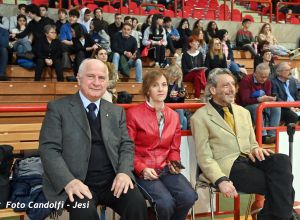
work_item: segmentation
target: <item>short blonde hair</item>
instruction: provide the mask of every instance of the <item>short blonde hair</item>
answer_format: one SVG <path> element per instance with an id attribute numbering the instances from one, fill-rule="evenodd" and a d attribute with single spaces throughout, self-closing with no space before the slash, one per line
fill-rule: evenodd
<path id="1" fill-rule="evenodd" d="M 167 74 L 166 74 L 169 80 L 170 75 L 171 76 L 173 76 L 177 78 L 177 82 L 176 83 L 179 89 L 180 88 L 181 88 L 182 83 L 183 75 L 181 67 L 177 64 L 174 64 L 170 65 L 167 69 Z"/>

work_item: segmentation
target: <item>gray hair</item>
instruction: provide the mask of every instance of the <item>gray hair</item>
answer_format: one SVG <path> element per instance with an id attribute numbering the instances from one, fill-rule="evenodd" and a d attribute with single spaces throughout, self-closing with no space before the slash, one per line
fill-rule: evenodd
<path id="1" fill-rule="evenodd" d="M 284 67 L 290 64 L 287 62 L 282 62 L 276 65 L 276 67 L 275 72 L 277 77 L 278 76 L 279 76 L 281 71 L 282 71 L 286 68 Z"/>
<path id="2" fill-rule="evenodd" d="M 218 82 L 217 78 L 221 75 L 230 75 L 236 82 L 236 79 L 229 69 L 225 68 L 216 68 L 210 71 L 208 76 L 206 85 L 204 94 L 205 98 L 205 101 L 208 102 L 212 97 L 211 91 L 209 90 L 213 87 L 216 87 Z"/>
<path id="3" fill-rule="evenodd" d="M 101 63 L 105 66 L 107 74 L 108 76 L 108 69 L 105 63 L 104 64 L 101 60 L 92 58 L 87 58 L 83 60 L 80 65 L 78 69 L 78 74 L 76 75 L 81 76 L 82 76 L 85 71 L 86 67 L 90 61 L 96 61 Z"/>
<path id="4" fill-rule="evenodd" d="M 43 31 L 44 29 L 44 33 L 49 33 L 51 29 L 52 29 L 56 30 L 56 26 L 51 24 L 47 24 L 46 26 L 45 24 Z"/>
<path id="5" fill-rule="evenodd" d="M 263 63 L 261 63 L 257 65 L 255 70 L 255 74 L 259 73 L 263 71 L 268 70 L 270 74 L 270 68 L 269 64 Z"/>

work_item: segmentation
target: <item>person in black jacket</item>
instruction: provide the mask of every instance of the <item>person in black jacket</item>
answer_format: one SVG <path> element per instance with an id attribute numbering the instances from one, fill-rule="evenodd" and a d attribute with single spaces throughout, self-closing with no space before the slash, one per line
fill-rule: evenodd
<path id="1" fill-rule="evenodd" d="M 114 36 L 112 43 L 113 61 L 112 61 L 115 66 L 117 73 L 119 69 L 121 73 L 122 74 L 127 75 L 127 71 L 124 70 L 133 67 L 135 67 L 136 71 L 136 82 L 142 82 L 142 63 L 137 52 L 138 51 L 136 39 L 132 36 L 130 34 L 132 30 L 132 25 L 128 23 L 124 23 L 122 28 L 122 32 L 117 32 Z"/>
<path id="2" fill-rule="evenodd" d="M 54 24 L 53 20 L 47 17 L 41 17 L 40 14 L 40 10 L 38 6 L 34 4 L 31 4 L 26 6 L 26 13 L 28 13 L 28 16 L 32 19 L 28 24 L 23 32 L 16 34 L 11 34 L 12 39 L 13 38 L 23 38 L 28 35 L 31 34 L 33 35 L 33 41 L 32 43 L 33 51 L 36 55 L 36 48 L 37 42 L 39 42 L 44 36 L 44 27 L 48 24 Z"/>
<path id="3" fill-rule="evenodd" d="M 45 35 L 37 44 L 37 57 L 35 71 L 35 81 L 40 81 L 44 66 L 54 66 L 58 81 L 64 81 L 63 73 L 63 69 L 61 61 L 61 55 L 62 57 L 61 48 L 61 42 L 57 39 L 55 38 L 57 37 L 56 26 L 54 25 L 45 25 L 44 30 Z"/>
<path id="4" fill-rule="evenodd" d="M 115 17 L 115 21 L 108 26 L 108 33 L 111 39 L 113 39 L 113 38 L 115 34 L 116 33 L 120 31 L 121 31 L 122 27 L 123 27 L 122 18 L 122 14 L 118 13 L 116 13 L 114 19 Z"/>
<path id="5" fill-rule="evenodd" d="M 278 65 L 276 69 L 276 77 L 275 77 L 271 80 L 272 84 L 272 93 L 275 97 L 276 94 L 277 101 L 284 102 L 289 102 L 300 101 L 300 96 L 297 87 L 296 79 L 294 79 L 291 75 L 291 67 L 288 62 L 283 62 L 279 64 Z M 300 112 L 300 108 L 295 107 L 291 107 L 289 108 L 281 108 L 281 120 L 285 122 L 286 125 L 290 123 L 297 123 L 299 120 Z"/>
<path id="6" fill-rule="evenodd" d="M 8 60 L 8 53 L 7 49 L 9 40 L 9 34 L 7 30 L 3 28 L 0 27 L 0 58 L 1 56 L 0 63 L 0 81 L 8 80 L 5 74 L 7 64 Z"/>
<path id="7" fill-rule="evenodd" d="M 211 39 L 216 37 L 216 34 L 218 30 L 218 27 L 215 21 L 210 21 L 207 25 L 207 29 L 205 33 L 205 39 L 206 43 L 209 43 Z"/>
<path id="8" fill-rule="evenodd" d="M 195 90 L 195 98 L 200 98 L 201 92 L 201 90 L 204 90 L 206 85 L 205 68 L 200 68 L 203 67 L 203 57 L 202 53 L 198 50 L 199 46 L 198 36 L 193 35 L 188 38 L 189 48 L 189 50 L 183 53 L 181 63 L 183 75 L 183 80 L 186 82 L 193 82 Z"/>
<path id="9" fill-rule="evenodd" d="M 79 66 L 84 59 L 89 58 L 90 58 L 94 50 L 95 50 L 99 47 L 97 45 L 89 34 L 85 33 L 83 28 L 81 24 L 77 23 L 75 23 L 71 25 L 72 37 L 73 46 L 70 47 L 70 50 L 71 54 L 75 54 L 75 59 L 73 65 L 73 69 L 75 76 L 77 75 Z"/>
<path id="10" fill-rule="evenodd" d="M 204 66 L 207 67 L 206 74 L 206 78 L 208 78 L 209 72 L 215 68 L 227 68 L 227 64 L 226 57 L 222 50 L 221 42 L 219 38 L 212 38 L 209 43 L 209 52 L 207 53 Z"/>
<path id="11" fill-rule="evenodd" d="M 188 49 L 188 44 L 189 46 L 188 39 L 190 35 L 191 37 L 192 31 L 190 29 L 190 25 L 188 19 L 184 18 L 180 21 L 180 22 L 177 29 L 179 33 L 180 37 L 180 39 L 178 43 L 180 45 L 182 45 L 182 52 L 186 52 Z"/>

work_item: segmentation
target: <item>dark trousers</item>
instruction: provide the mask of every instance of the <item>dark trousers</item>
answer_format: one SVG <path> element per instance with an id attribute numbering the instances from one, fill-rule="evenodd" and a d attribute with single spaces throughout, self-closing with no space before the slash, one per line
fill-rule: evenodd
<path id="1" fill-rule="evenodd" d="M 234 163 L 230 173 L 230 178 L 237 190 L 238 191 L 248 193 L 260 194 L 265 196 L 264 208 L 261 211 L 264 217 L 258 220 L 283 220 L 288 219 L 292 214 L 294 198 L 294 190 L 292 185 L 293 179 L 291 163 L 289 157 L 283 154 L 272 154 L 263 161 L 256 160 L 254 163 L 247 158 L 239 157 Z"/>
<path id="2" fill-rule="evenodd" d="M 288 108 L 281 108 L 281 120 L 285 122 L 285 125 L 288 125 L 290 123 L 297 123 L 299 119 L 298 115 L 294 112 Z"/>
<path id="3" fill-rule="evenodd" d="M 85 58 L 86 60 L 86 56 L 84 51 L 80 51 L 75 55 L 75 59 L 73 65 L 73 71 L 75 76 L 77 76 L 78 70 L 80 65 Z"/>
<path id="4" fill-rule="evenodd" d="M 97 205 L 99 204 L 107 206 L 111 208 L 120 215 L 122 220 L 147 220 L 147 208 L 145 200 L 143 196 L 137 187 L 128 190 L 127 194 L 122 194 L 119 199 L 113 195 L 113 191 L 110 191 L 111 185 L 104 190 L 102 188 L 101 191 L 96 189 L 89 189 L 92 193 L 93 197 L 91 200 L 85 197 L 84 199 L 80 199 L 76 196 L 74 197 L 75 201 L 72 203 L 68 200 L 65 207 L 69 212 L 69 220 L 100 220 L 97 212 Z M 85 204 L 89 207 L 79 208 L 73 206 L 77 204 Z"/>
<path id="5" fill-rule="evenodd" d="M 35 75 L 35 81 L 40 81 L 43 70 L 46 65 L 45 60 L 43 59 L 38 59 L 36 60 Z M 52 65 L 54 68 L 57 76 L 57 80 L 60 81 L 64 81 L 63 72 L 63 68 L 60 59 L 53 59 L 53 63 Z"/>
<path id="6" fill-rule="evenodd" d="M 167 36 L 167 48 L 169 48 L 172 54 L 175 54 L 176 52 L 176 48 L 180 48 L 179 44 L 178 46 L 178 41 L 173 41 L 170 36 Z"/>
<path id="7" fill-rule="evenodd" d="M 165 59 L 165 46 L 163 45 L 156 45 L 152 47 L 149 51 L 149 57 L 153 58 L 155 61 L 156 62 L 160 63 L 158 64 L 164 63 Z"/>
<path id="8" fill-rule="evenodd" d="M 154 207 L 158 220 L 184 220 L 186 217 L 190 209 L 198 197 L 196 193 L 193 189 L 191 185 L 188 181 L 182 174 L 175 175 L 167 173 L 169 174 L 164 174 L 157 180 L 146 180 L 139 178 L 135 178 L 142 192 L 146 194 L 145 198 L 149 197 L 150 202 L 154 203 Z"/>
<path id="9" fill-rule="evenodd" d="M 253 48 L 251 44 L 246 44 L 242 46 L 241 49 L 244 50 L 249 51 L 251 53 L 252 57 L 255 57 L 256 53 L 255 49 Z"/>

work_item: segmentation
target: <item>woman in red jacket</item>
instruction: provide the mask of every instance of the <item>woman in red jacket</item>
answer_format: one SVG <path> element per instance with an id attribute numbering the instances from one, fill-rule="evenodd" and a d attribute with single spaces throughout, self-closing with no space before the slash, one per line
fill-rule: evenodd
<path id="1" fill-rule="evenodd" d="M 165 106 L 164 101 L 167 95 L 168 87 L 167 78 L 164 73 L 154 71 L 146 75 L 143 80 L 142 92 L 146 99 L 144 103 L 132 108 L 127 111 L 127 125 L 130 137 L 135 142 L 134 171 L 137 177 L 136 181 L 142 191 L 149 196 L 154 206 L 157 215 L 157 219 L 162 220 L 184 220 L 189 210 L 197 199 L 197 195 L 186 178 L 179 172 L 183 167 L 180 162 L 180 145 L 181 137 L 180 124 L 178 114 L 169 107 Z"/>

